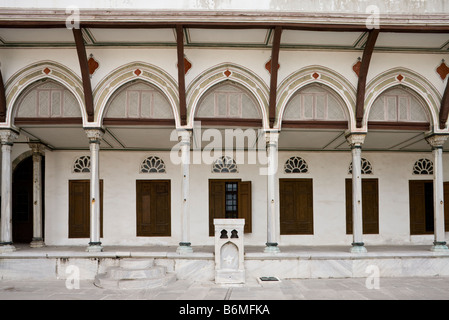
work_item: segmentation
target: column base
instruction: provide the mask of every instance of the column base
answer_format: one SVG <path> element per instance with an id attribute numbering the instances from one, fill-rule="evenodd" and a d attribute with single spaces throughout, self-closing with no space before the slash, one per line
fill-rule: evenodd
<path id="1" fill-rule="evenodd" d="M 264 253 L 280 253 L 280 250 L 278 246 L 278 243 L 268 243 L 267 241 L 266 246 L 264 250 Z"/>
<path id="2" fill-rule="evenodd" d="M 86 250 L 88 252 L 101 252 L 103 251 L 103 247 L 101 246 L 101 242 L 90 242 L 89 245 Z"/>
<path id="3" fill-rule="evenodd" d="M 178 247 L 176 251 L 179 254 L 184 254 L 193 253 L 193 249 L 190 242 L 180 242 Z"/>
<path id="4" fill-rule="evenodd" d="M 430 250 L 433 252 L 449 252 L 449 249 L 445 242 L 439 242 L 435 241 L 433 244 L 433 245 Z"/>
<path id="5" fill-rule="evenodd" d="M 4 244 L 0 244 L 0 254 L 3 253 L 8 253 L 16 251 L 16 248 L 11 244 L 13 243 L 2 243 Z"/>
<path id="6" fill-rule="evenodd" d="M 363 242 L 359 243 L 352 243 L 352 246 L 350 250 L 351 253 L 367 253 L 367 249 L 365 247 Z"/>
<path id="7" fill-rule="evenodd" d="M 33 238 L 31 244 L 30 242 L 30 247 L 33 248 L 38 248 L 45 247 L 45 244 L 42 238 Z"/>

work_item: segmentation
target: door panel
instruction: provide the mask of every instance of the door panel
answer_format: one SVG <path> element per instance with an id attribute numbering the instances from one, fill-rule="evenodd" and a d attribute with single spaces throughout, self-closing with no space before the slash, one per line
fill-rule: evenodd
<path id="1" fill-rule="evenodd" d="M 432 188 L 427 187 L 431 184 L 433 184 L 433 180 L 409 180 L 409 192 L 410 214 L 410 234 L 413 235 L 425 234 L 429 234 L 433 233 L 433 232 L 428 224 L 426 226 L 426 216 L 433 215 L 433 206 L 428 199 L 433 197 L 433 192 Z"/>
<path id="2" fill-rule="evenodd" d="M 280 231 L 281 235 L 306 234 L 313 234 L 313 188 L 312 179 L 279 179 L 280 199 Z"/>
<path id="3" fill-rule="evenodd" d="M 69 180 L 69 238 L 90 238 L 90 180 Z M 100 236 L 103 237 L 103 180 L 100 180 Z"/>
<path id="4" fill-rule="evenodd" d="M 170 180 L 136 180 L 136 232 L 137 236 L 171 236 L 171 194 Z"/>
<path id="5" fill-rule="evenodd" d="M 378 179 L 362 179 L 362 210 L 363 230 L 363 234 L 379 234 L 379 224 L 378 193 Z M 351 235 L 353 231 L 352 216 L 352 179 L 346 179 L 345 191 L 346 193 L 346 233 Z"/>

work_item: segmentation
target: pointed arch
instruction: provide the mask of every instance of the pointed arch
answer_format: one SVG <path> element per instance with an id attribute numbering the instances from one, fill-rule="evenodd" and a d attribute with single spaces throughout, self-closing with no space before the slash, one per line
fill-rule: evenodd
<path id="1" fill-rule="evenodd" d="M 83 88 L 81 79 L 70 69 L 54 61 L 41 61 L 30 65 L 16 72 L 6 83 L 6 101 L 8 107 L 6 117 L 6 122 L 8 126 L 12 126 L 13 124 L 16 103 L 22 93 L 32 85 L 41 80 L 49 79 L 61 85 L 73 94 L 80 108 L 83 124 L 87 124 L 87 114 L 85 106 Z"/>
<path id="2" fill-rule="evenodd" d="M 262 115 L 262 123 L 264 128 L 269 128 L 268 117 L 268 112 L 269 90 L 267 86 L 262 79 L 251 71 L 243 67 L 234 64 L 224 63 L 207 70 L 198 76 L 189 86 L 187 90 L 187 126 L 192 127 L 197 108 L 201 99 L 208 90 L 218 84 L 229 81 L 242 86 L 248 91 L 249 91 L 257 102 L 257 107 L 259 108 Z"/>
<path id="3" fill-rule="evenodd" d="M 298 91 L 306 86 L 313 84 L 318 84 L 323 85 L 343 100 L 345 109 L 348 119 L 348 129 L 352 129 L 355 128 L 355 111 L 356 91 L 354 86 L 345 78 L 340 74 L 326 67 L 316 65 L 301 69 L 293 73 L 284 79 L 280 85 L 278 91 L 280 93 L 277 102 L 275 128 L 280 129 L 282 125 L 282 121 L 285 110 L 290 100 Z"/>
<path id="4" fill-rule="evenodd" d="M 140 80 L 154 86 L 161 91 L 164 96 L 168 100 L 173 112 L 176 127 L 180 126 L 179 103 L 178 89 L 175 80 L 167 73 L 161 69 L 153 65 L 142 62 L 132 62 L 116 69 L 107 75 L 99 83 L 94 90 L 95 122 L 97 126 L 101 126 L 106 112 L 108 102 L 115 92 L 127 84 L 136 80 Z"/>
<path id="5" fill-rule="evenodd" d="M 425 103 L 423 103 L 430 117 L 430 126 L 432 131 L 439 131 L 439 110 L 439 102 L 441 101 L 441 97 L 437 89 L 423 76 L 409 69 L 403 68 L 393 68 L 378 75 L 371 80 L 367 86 L 365 101 L 365 108 L 362 126 L 366 131 L 367 129 L 369 115 L 372 107 L 377 98 L 383 93 L 388 90 L 395 87 L 404 87 L 412 91 Z"/>

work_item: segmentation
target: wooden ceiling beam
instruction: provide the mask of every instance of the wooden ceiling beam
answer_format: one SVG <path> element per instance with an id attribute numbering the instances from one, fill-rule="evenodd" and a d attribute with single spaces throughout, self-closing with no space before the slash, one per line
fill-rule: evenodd
<path id="1" fill-rule="evenodd" d="M 364 112 L 364 105 L 366 86 L 366 81 L 370 63 L 372 55 L 379 32 L 379 29 L 372 29 L 369 33 L 368 37 L 363 53 L 359 74 L 358 80 L 356 100 L 356 127 L 361 129 L 363 120 Z"/>
<path id="2" fill-rule="evenodd" d="M 442 98 L 439 115 L 439 125 L 440 129 L 445 129 L 446 127 L 446 123 L 448 119 L 449 109 L 449 80 L 448 78 L 446 85 L 444 93 Z"/>
<path id="3" fill-rule="evenodd" d="M 278 26 L 274 28 L 274 34 L 272 47 L 271 64 L 270 92 L 269 101 L 269 117 L 270 127 L 272 128 L 274 124 L 275 120 L 276 107 L 277 89 L 278 76 L 279 56 L 282 28 Z"/>
<path id="4" fill-rule="evenodd" d="M 182 25 L 176 25 L 177 45 L 177 49 L 178 71 L 178 81 L 179 99 L 180 115 L 181 125 L 186 125 L 187 113 L 186 95 L 185 82 L 185 74 L 184 51 L 184 31 Z"/>
<path id="5" fill-rule="evenodd" d="M 77 54 L 79 61 L 82 78 L 83 87 L 86 111 L 88 118 L 89 123 L 94 121 L 94 109 L 93 96 L 90 78 L 90 76 L 86 51 L 84 41 L 82 34 L 81 29 L 72 28 L 76 47 Z"/>
<path id="6" fill-rule="evenodd" d="M 6 113 L 7 109 L 6 102 L 6 94 L 3 79 L 1 71 L 1 68 L 0 71 L 0 122 L 5 122 L 6 118 Z"/>
<path id="7" fill-rule="evenodd" d="M 272 22 L 249 22 L 239 21 L 235 22 L 217 21 L 204 22 L 186 21 L 178 21 L 180 22 L 168 21 L 165 22 L 157 21 L 152 22 L 148 21 L 83 21 L 79 24 L 81 28 L 108 28 L 112 29 L 129 28 L 135 28 L 139 29 L 146 28 L 171 28 L 175 29 L 177 25 L 181 25 L 185 28 L 222 29 L 266 29 L 276 27 L 281 27 L 281 29 L 311 31 L 358 32 L 365 32 L 367 29 L 365 24 L 353 24 L 343 23 L 339 24 L 333 23 L 314 23 Z M 381 24 L 379 30 L 383 32 L 404 33 L 449 33 L 449 24 L 433 25 L 426 24 L 416 25 L 409 24 L 399 25 L 389 25 Z M 0 20 L 0 28 L 66 28 L 66 24 L 64 20 L 54 21 L 48 21 L 38 20 L 34 21 L 26 20 Z"/>

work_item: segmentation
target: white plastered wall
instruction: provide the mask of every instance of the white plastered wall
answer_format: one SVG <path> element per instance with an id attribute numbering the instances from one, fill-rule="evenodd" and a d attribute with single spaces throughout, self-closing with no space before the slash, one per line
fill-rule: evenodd
<path id="1" fill-rule="evenodd" d="M 104 235 L 102 239 L 103 245 L 164 245 L 177 246 L 181 238 L 181 174 L 180 167 L 171 163 L 169 152 L 122 152 L 102 151 L 100 155 L 100 177 L 104 182 Z M 279 245 L 350 245 L 353 236 L 346 235 L 345 210 L 345 179 L 349 178 L 348 169 L 352 157 L 349 152 L 279 152 L 279 171 L 276 181 L 280 178 L 313 178 L 313 201 L 314 235 L 279 235 Z M 379 235 L 364 235 L 364 241 L 368 245 L 419 244 L 432 244 L 433 235 L 417 236 L 410 236 L 409 227 L 409 195 L 408 180 L 430 179 L 433 177 L 412 175 L 412 168 L 415 161 L 423 157 L 432 158 L 432 153 L 362 152 L 362 156 L 368 159 L 373 166 L 374 174 L 363 176 L 369 178 L 377 178 L 379 182 Z M 239 179 L 252 182 L 252 234 L 245 234 L 245 245 L 255 245 L 262 246 L 266 243 L 267 229 L 267 178 L 259 172 L 260 164 L 239 164 L 239 173 L 212 173 L 210 164 L 191 164 L 190 169 L 190 240 L 193 246 L 214 245 L 214 238 L 208 236 L 209 221 L 208 200 L 208 179 Z M 68 179 L 89 179 L 89 174 L 76 174 L 71 172 L 71 167 L 76 157 L 88 153 L 76 151 L 55 151 L 46 153 L 45 237 L 47 245 L 87 245 L 89 239 L 68 239 Z M 171 179 L 171 237 L 136 237 L 135 180 L 140 179 L 154 179 Z M 140 162 L 149 154 L 160 156 L 165 162 L 168 173 L 155 175 L 138 173 Z M 308 162 L 310 172 L 306 174 L 287 174 L 282 172 L 283 165 L 290 156 L 300 156 Z M 444 180 L 449 181 L 449 155 L 444 155 Z M 279 216 L 277 222 L 277 233 L 279 234 Z"/>

